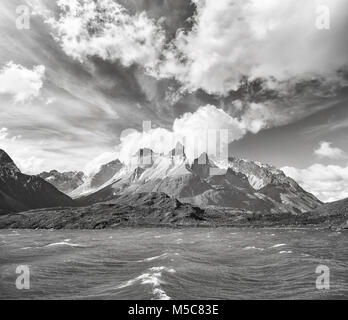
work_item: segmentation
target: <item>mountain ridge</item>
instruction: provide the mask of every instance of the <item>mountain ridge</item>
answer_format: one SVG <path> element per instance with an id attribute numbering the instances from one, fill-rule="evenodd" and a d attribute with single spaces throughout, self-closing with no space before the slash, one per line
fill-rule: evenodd
<path id="1" fill-rule="evenodd" d="M 32 176 L 24 174 L 17 167 L 14 162 L 4 150 L 0 149 L 0 214 L 6 214 L 10 212 L 18 212 L 31 209 L 46 207 L 73 206 L 74 204 L 73 200 L 63 193 L 58 190 L 51 184 L 47 182 L 43 179 L 37 176 Z"/>

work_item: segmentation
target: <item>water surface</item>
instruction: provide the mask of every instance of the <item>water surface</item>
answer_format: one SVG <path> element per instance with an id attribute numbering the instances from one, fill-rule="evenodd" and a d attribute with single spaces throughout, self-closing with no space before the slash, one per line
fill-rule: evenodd
<path id="1" fill-rule="evenodd" d="M 336 299 L 348 299 L 348 254 L 347 249 L 348 233 L 317 230 L 238 229 L 225 228 L 208 229 L 190 228 L 186 229 L 137 229 L 68 231 L 32 230 L 0 230 L 0 299 L 7 299 Z M 30 290 L 18 290 L 15 285 L 17 274 L 15 273 L 17 265 L 28 265 L 30 272 Z M 315 284 L 317 276 L 315 272 L 318 265 L 327 265 L 330 269 L 330 290 L 317 290 Z"/>

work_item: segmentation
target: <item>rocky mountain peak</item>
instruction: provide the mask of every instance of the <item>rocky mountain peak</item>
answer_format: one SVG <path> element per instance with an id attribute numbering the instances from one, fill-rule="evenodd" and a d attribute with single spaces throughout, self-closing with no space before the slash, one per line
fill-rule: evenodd
<path id="1" fill-rule="evenodd" d="M 242 159 L 235 157 L 230 157 L 228 165 L 235 171 L 245 174 L 248 178 L 249 182 L 254 189 L 258 190 L 270 184 L 281 184 L 285 182 L 291 183 L 292 181 L 290 178 L 286 177 L 284 173 L 280 170 L 271 165 L 263 164 L 258 162 Z"/>
<path id="2" fill-rule="evenodd" d="M 5 169 L 9 170 L 13 173 L 20 173 L 20 171 L 11 158 L 4 150 L 0 149 L 0 169 Z"/>
<path id="3" fill-rule="evenodd" d="M 180 142 L 177 142 L 177 143 L 174 149 L 171 150 L 168 155 L 172 157 L 181 157 L 185 159 L 186 159 L 185 148 Z"/>
<path id="4" fill-rule="evenodd" d="M 194 173 L 201 177 L 206 177 L 210 176 L 211 172 L 210 173 L 211 168 L 216 168 L 216 166 L 209 158 L 208 154 L 205 152 L 204 152 L 197 158 L 196 158 L 192 164 L 191 168 Z"/>
<path id="5" fill-rule="evenodd" d="M 0 150 L 0 215 L 3 214 L 23 211 L 31 209 L 64 206 L 71 206 L 75 203 L 70 198 L 55 188 L 54 186 L 38 176 L 33 176 L 22 174 L 10 157 L 2 150 Z"/>
<path id="6" fill-rule="evenodd" d="M 4 150 L 0 149 L 0 165 L 5 165 L 10 163 L 14 163 L 12 159 L 10 157 Z"/>

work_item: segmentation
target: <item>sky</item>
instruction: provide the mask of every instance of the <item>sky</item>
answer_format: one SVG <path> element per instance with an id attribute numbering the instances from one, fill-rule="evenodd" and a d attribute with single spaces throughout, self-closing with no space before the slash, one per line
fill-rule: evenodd
<path id="1" fill-rule="evenodd" d="M 276 165 L 323 201 L 332 201 L 348 197 L 348 2 L 344 0 L 248 0 L 97 0 L 2 0 L 0 6 L 0 147 L 9 153 L 24 173 L 34 174 L 53 169 L 62 171 L 81 170 L 92 172 L 101 164 L 117 158 L 125 161 L 142 146 L 152 147 L 157 152 L 168 152 L 179 139 L 187 144 L 188 153 L 194 158 L 200 149 L 189 148 L 190 141 L 204 147 L 208 130 L 227 131 L 228 135 L 222 146 L 231 155 Z"/>

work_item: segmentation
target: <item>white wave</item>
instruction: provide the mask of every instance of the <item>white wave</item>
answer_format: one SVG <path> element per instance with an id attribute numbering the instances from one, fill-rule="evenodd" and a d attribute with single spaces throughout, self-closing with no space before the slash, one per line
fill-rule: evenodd
<path id="1" fill-rule="evenodd" d="M 155 288 L 153 291 L 153 294 L 156 295 L 157 299 L 160 300 L 171 300 L 171 297 L 168 296 L 165 292 L 165 291 L 159 288 Z"/>
<path id="2" fill-rule="evenodd" d="M 149 272 L 144 273 L 137 277 L 128 281 L 125 283 L 118 286 L 117 289 L 125 288 L 133 285 L 139 282 L 143 285 L 150 285 L 152 288 L 152 293 L 156 296 L 152 299 L 167 300 L 171 299 L 161 287 L 164 282 L 162 279 L 162 273 L 165 272 L 171 273 L 175 273 L 177 270 L 163 266 L 157 266 L 159 267 L 154 267 L 148 268 Z"/>
<path id="3" fill-rule="evenodd" d="M 152 261 L 154 260 L 163 258 L 167 256 L 168 255 L 167 253 L 163 253 L 163 254 L 157 256 L 146 258 L 142 260 L 139 260 L 139 262 L 145 262 Z"/>
<path id="4" fill-rule="evenodd" d="M 117 289 L 121 289 L 127 287 L 128 287 L 135 284 L 135 283 L 144 278 L 149 276 L 149 274 L 147 273 L 145 274 L 143 274 L 136 278 L 130 280 L 125 283 L 118 286 Z"/>
<path id="5" fill-rule="evenodd" d="M 264 249 L 262 248 L 258 248 L 254 246 L 249 246 L 247 247 L 246 247 L 242 250 L 250 250 L 254 249 L 255 250 L 264 251 Z"/>
<path id="6" fill-rule="evenodd" d="M 62 241 L 64 242 L 60 242 L 52 243 L 44 246 L 46 247 L 61 246 L 65 246 L 78 247 L 82 247 L 82 245 L 78 244 L 76 244 L 68 242 Z"/>
<path id="7" fill-rule="evenodd" d="M 156 272 L 165 271 L 171 273 L 175 273 L 176 271 L 176 270 L 172 268 L 168 268 L 164 266 L 159 266 L 161 267 L 154 267 L 150 268 L 151 271 Z"/>
<path id="8" fill-rule="evenodd" d="M 281 243 L 283 244 L 277 244 L 272 246 L 271 248 L 275 248 L 285 246 L 287 245 L 285 244 Z"/>
<path id="9" fill-rule="evenodd" d="M 290 250 L 288 251 L 280 251 L 279 254 L 289 253 L 288 254 L 292 253 L 292 251 Z"/>

